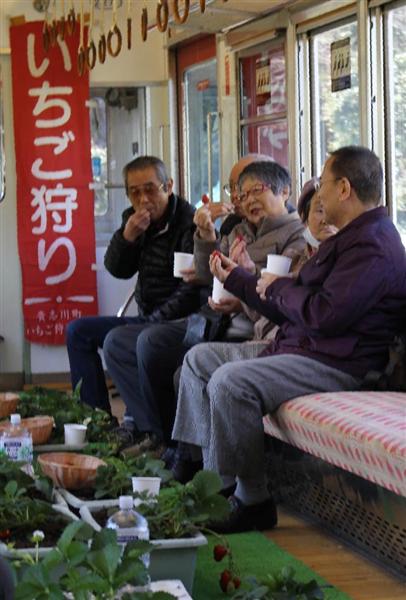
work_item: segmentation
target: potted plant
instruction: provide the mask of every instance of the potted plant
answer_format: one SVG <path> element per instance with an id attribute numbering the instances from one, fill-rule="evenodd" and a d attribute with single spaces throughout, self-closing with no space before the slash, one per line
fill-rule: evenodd
<path id="1" fill-rule="evenodd" d="M 115 531 L 106 529 L 98 533 L 82 522 L 69 524 L 59 539 L 55 548 L 40 560 L 22 561 L 12 561 L 12 567 L 14 572 L 15 600 L 32 600 L 32 598 L 47 598 L 51 600 L 63 600 L 68 597 L 77 600 L 113 600 L 123 598 L 123 600 L 140 600 L 144 598 L 154 598 L 154 600 L 173 600 L 174 596 L 161 592 L 156 594 L 145 589 L 149 579 L 147 570 L 141 559 L 142 555 L 150 549 L 150 543 L 138 541 L 127 544 L 123 552 L 117 541 Z"/>
<path id="2" fill-rule="evenodd" d="M 35 554 L 35 543 L 31 538 L 31 531 L 38 529 L 45 530 L 49 541 L 56 540 L 68 520 L 78 520 L 78 517 L 71 512 L 66 505 L 54 502 L 54 494 L 51 482 L 45 478 L 32 477 L 22 469 L 23 464 L 11 461 L 6 457 L 0 455 L 0 554 L 7 556 L 28 553 Z M 48 549 L 42 547 L 41 552 L 45 553 Z"/>
<path id="3" fill-rule="evenodd" d="M 118 499 L 120 495 L 132 494 L 132 476 L 159 477 L 163 485 L 168 484 L 172 478 L 172 473 L 164 468 L 164 461 L 154 459 L 145 454 L 137 458 L 122 456 L 115 456 L 114 451 L 108 446 L 102 448 L 100 444 L 85 447 L 84 452 L 94 454 L 103 459 L 106 465 L 98 468 L 95 480 L 91 488 L 74 494 L 68 490 L 60 489 L 59 491 L 68 504 L 77 509 L 84 505 L 89 507 L 100 508 L 113 507 L 118 505 Z"/>
<path id="4" fill-rule="evenodd" d="M 151 553 L 150 572 L 152 581 L 171 578 L 180 579 L 188 591 L 192 590 L 197 552 L 198 547 L 207 543 L 206 537 L 199 531 L 216 519 L 225 518 L 229 511 L 229 505 L 225 498 L 219 494 L 222 484 L 220 477 L 215 473 L 201 470 L 186 486 L 176 482 L 160 491 L 159 495 L 152 500 L 140 493 L 141 502 L 136 509 L 149 521 L 150 538 L 153 549 Z M 80 516 L 95 529 L 100 531 L 104 525 L 111 510 L 111 506 L 101 507 L 83 505 L 80 509 Z"/>

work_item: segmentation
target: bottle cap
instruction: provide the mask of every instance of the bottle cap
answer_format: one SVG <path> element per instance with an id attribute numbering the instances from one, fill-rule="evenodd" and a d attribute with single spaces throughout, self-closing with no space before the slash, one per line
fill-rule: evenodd
<path id="1" fill-rule="evenodd" d="M 119 499 L 119 506 L 121 510 L 125 510 L 132 509 L 134 506 L 134 500 L 132 496 L 120 496 Z"/>
<path id="2" fill-rule="evenodd" d="M 21 415 L 19 414 L 11 414 L 10 417 L 10 421 L 12 425 L 19 425 L 21 422 Z"/>

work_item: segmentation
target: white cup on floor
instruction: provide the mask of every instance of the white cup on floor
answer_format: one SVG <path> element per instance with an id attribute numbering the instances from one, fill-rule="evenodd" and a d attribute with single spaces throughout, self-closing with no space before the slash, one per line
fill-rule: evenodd
<path id="1" fill-rule="evenodd" d="M 82 424 L 65 424 L 64 427 L 65 441 L 65 445 L 79 445 L 85 442 L 87 426 Z"/>
<path id="2" fill-rule="evenodd" d="M 268 254 L 267 257 L 267 265 L 264 271 L 267 272 L 272 273 L 276 275 L 282 276 L 286 276 L 289 272 L 290 267 L 292 260 L 291 258 L 282 255 Z"/>
<path id="3" fill-rule="evenodd" d="M 221 300 L 227 299 L 234 298 L 234 295 L 224 289 L 224 285 L 215 277 L 214 276 L 213 281 L 212 298 L 213 302 L 217 303 Z"/>
<path id="4" fill-rule="evenodd" d="M 194 257 L 193 254 L 178 252 L 174 252 L 174 277 L 182 277 L 181 271 L 193 268 L 193 261 Z"/>
<path id="5" fill-rule="evenodd" d="M 147 491 L 149 495 L 153 497 L 158 495 L 160 490 L 161 478 L 159 477 L 140 477 L 132 477 L 132 484 L 133 492 L 141 493 Z"/>

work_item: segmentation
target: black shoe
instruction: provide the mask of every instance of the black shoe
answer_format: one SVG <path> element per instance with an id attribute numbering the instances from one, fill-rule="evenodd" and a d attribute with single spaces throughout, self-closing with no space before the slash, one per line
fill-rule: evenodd
<path id="1" fill-rule="evenodd" d="M 231 510 L 229 517 L 225 520 L 211 523 L 209 528 L 218 533 L 236 533 L 254 530 L 261 531 L 271 529 L 277 525 L 277 509 L 272 497 L 261 503 L 253 505 L 244 505 L 238 497 L 231 495 L 228 499 Z"/>
<path id="2" fill-rule="evenodd" d="M 232 484 L 232 485 L 222 489 L 223 490 L 220 490 L 219 494 L 228 499 L 229 497 L 233 495 L 236 489 L 236 483 Z"/>
<path id="3" fill-rule="evenodd" d="M 175 457 L 174 463 L 171 469 L 174 479 L 179 482 L 183 484 L 187 483 L 193 478 L 195 474 L 203 468 L 203 464 L 202 461 L 196 461 L 186 460 Z"/>
<path id="4" fill-rule="evenodd" d="M 136 439 L 139 435 L 139 432 L 131 422 L 123 422 L 122 425 L 112 428 L 111 432 L 113 433 L 121 449 L 125 448 L 134 444 Z"/>

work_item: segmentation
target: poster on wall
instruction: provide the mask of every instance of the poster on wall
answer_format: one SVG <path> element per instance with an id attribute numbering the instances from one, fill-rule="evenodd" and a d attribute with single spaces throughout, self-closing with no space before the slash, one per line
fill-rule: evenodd
<path id="1" fill-rule="evenodd" d="M 351 68 L 350 37 L 332 43 L 330 48 L 331 56 L 331 91 L 335 92 L 350 88 L 351 88 Z"/>
<path id="2" fill-rule="evenodd" d="M 89 97 L 89 82 L 87 73 L 79 77 L 77 70 L 77 50 L 79 42 L 79 32 L 62 40 L 58 37 L 57 43 L 45 53 L 42 42 L 42 21 L 10 27 L 17 189 L 17 225 L 19 254 L 22 272 L 22 294 L 26 339 L 40 344 L 65 344 L 65 326 L 71 319 L 98 313 L 96 274 L 92 267 L 95 261 L 94 199 L 89 186 L 92 176 L 89 115 L 86 103 Z"/>

